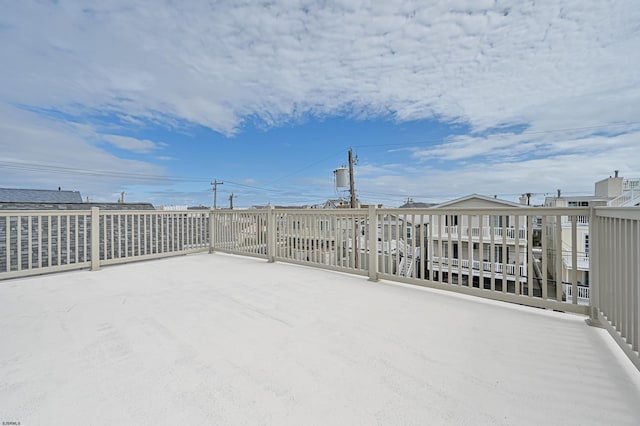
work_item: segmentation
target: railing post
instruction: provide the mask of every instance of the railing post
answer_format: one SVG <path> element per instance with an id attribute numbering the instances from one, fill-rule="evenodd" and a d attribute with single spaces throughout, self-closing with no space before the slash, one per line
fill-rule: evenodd
<path id="1" fill-rule="evenodd" d="M 275 220 L 274 207 L 270 205 L 267 210 L 267 250 L 268 262 L 271 263 L 275 262 L 276 244 L 276 225 Z"/>
<path id="2" fill-rule="evenodd" d="M 590 211 L 589 228 L 589 250 L 590 296 L 590 317 L 588 323 L 595 326 L 602 326 L 599 320 L 600 298 L 600 285 L 599 256 L 601 255 L 600 248 L 600 224 L 597 219 L 597 214 L 595 208 L 591 206 Z"/>
<path id="3" fill-rule="evenodd" d="M 368 215 L 369 253 L 368 272 L 369 280 L 374 282 L 378 281 L 378 251 L 377 247 L 378 243 L 377 238 L 377 211 L 375 205 L 369 205 L 368 210 Z"/>
<path id="4" fill-rule="evenodd" d="M 91 210 L 91 271 L 96 271 L 100 269 L 100 237 L 99 214 L 99 207 L 92 207 Z"/>
<path id="5" fill-rule="evenodd" d="M 212 208 L 209 211 L 209 252 L 210 254 L 214 252 L 215 250 L 215 227 L 214 223 L 215 217 L 215 212 Z"/>

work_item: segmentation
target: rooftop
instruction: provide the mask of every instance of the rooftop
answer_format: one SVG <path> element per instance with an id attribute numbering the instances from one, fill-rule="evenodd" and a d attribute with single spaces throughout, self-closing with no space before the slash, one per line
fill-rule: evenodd
<path id="1" fill-rule="evenodd" d="M 636 424 L 640 414 L 640 374 L 605 330 L 588 326 L 582 316 L 527 307 L 389 282 L 371 282 L 360 276 L 218 253 L 200 254 L 107 267 L 97 272 L 79 271 L 9 280 L 0 283 L 0 418 L 34 425 L 54 419 L 61 424 L 546 424 Z"/>
<path id="2" fill-rule="evenodd" d="M 82 197 L 79 191 L 61 190 L 22 189 L 6 188 L 0 188 L 0 202 L 12 202 L 19 203 L 23 202 L 30 203 L 83 203 Z"/>

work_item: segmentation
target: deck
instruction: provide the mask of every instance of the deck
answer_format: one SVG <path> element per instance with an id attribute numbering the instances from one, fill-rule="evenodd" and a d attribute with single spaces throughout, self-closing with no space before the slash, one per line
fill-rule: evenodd
<path id="1" fill-rule="evenodd" d="M 640 417 L 640 374 L 605 330 L 588 326 L 583 316 L 527 307 L 390 282 L 372 282 L 361 276 L 218 253 L 192 255 L 106 267 L 97 272 L 79 271 L 0 281 L 0 421 L 16 421 L 23 425 L 56 424 L 150 424 L 354 424 L 635 425 Z"/>

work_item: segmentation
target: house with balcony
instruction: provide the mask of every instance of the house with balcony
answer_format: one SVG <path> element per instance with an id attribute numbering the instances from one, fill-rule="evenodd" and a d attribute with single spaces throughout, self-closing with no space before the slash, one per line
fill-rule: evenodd
<path id="1" fill-rule="evenodd" d="M 441 274 L 443 281 L 481 288 L 489 284 L 490 275 L 494 273 L 495 285 L 499 288 L 505 286 L 515 292 L 523 292 L 527 278 L 528 265 L 527 252 L 527 216 L 518 214 L 517 210 L 525 207 L 520 204 L 476 194 L 466 196 L 437 205 L 433 209 L 448 211 L 445 215 L 433 216 L 433 223 L 426 227 L 424 246 L 432 252 L 430 272 L 436 281 Z M 458 209 L 498 209 L 499 214 L 473 215 L 456 213 Z"/>
<path id="2" fill-rule="evenodd" d="M 589 286 L 590 282 L 590 215 L 579 215 L 563 216 L 558 225 L 558 218 L 551 218 L 547 221 L 547 225 L 550 229 L 548 233 L 552 240 L 558 238 L 562 241 L 560 257 L 550 251 L 546 254 L 549 258 L 549 266 L 552 270 L 556 269 L 556 259 L 561 258 L 561 278 L 567 297 L 571 297 L 571 281 L 576 279 L 579 293 L 578 297 L 579 303 L 587 304 L 590 296 Z M 636 178 L 629 179 L 621 177 L 616 169 L 614 175 L 596 182 L 593 195 L 571 196 L 563 196 L 560 189 L 555 197 L 546 197 L 544 206 L 551 208 L 571 208 L 616 207 L 633 207 L 640 204 L 640 179 Z"/>

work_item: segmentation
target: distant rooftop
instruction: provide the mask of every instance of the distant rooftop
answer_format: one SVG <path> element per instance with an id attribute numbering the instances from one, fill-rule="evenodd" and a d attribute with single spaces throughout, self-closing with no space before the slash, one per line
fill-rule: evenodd
<path id="1" fill-rule="evenodd" d="M 640 414 L 640 374 L 605 330 L 588 326 L 582 316 L 532 308 L 382 281 L 373 283 L 360 276 L 216 253 L 194 255 L 108 267 L 96 272 L 80 271 L 4 281 L 0 287 L 0 407 L 3 420 L 40 425 L 46 418 L 60 424 L 326 424 L 569 425 L 636 425 Z"/>
<path id="2" fill-rule="evenodd" d="M 4 188 L 0 188 L 0 202 L 29 203 L 83 203 L 82 197 L 79 191 L 61 190 L 24 189 Z"/>

